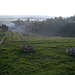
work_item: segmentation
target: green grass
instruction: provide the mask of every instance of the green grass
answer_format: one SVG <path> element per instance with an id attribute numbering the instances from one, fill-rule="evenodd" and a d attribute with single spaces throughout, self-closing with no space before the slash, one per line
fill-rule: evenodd
<path id="1" fill-rule="evenodd" d="M 75 57 L 67 55 L 65 52 L 67 47 L 75 47 L 75 38 L 67 37 L 68 38 L 64 37 L 48 37 L 32 36 L 23 36 L 20 34 L 14 33 L 12 34 L 16 36 L 13 36 L 13 40 L 14 41 L 10 42 L 10 32 L 7 32 L 6 34 L 4 43 L 1 45 L 0 46 L 0 75 L 75 75 Z M 22 45 L 23 44 L 32 44 L 34 47 L 35 48 L 33 52 L 29 53 L 22 52 L 20 49 L 20 45 Z M 17 36 L 20 36 L 22 38 L 27 38 L 27 40 L 19 40 L 21 39 Z"/>
<path id="2" fill-rule="evenodd" d="M 0 32 L 0 35 L 5 34 L 5 32 Z M 0 42 L 2 40 L 3 36 L 0 36 Z"/>
<path id="3" fill-rule="evenodd" d="M 2 38 L 0 35 L 0 42 Z"/>

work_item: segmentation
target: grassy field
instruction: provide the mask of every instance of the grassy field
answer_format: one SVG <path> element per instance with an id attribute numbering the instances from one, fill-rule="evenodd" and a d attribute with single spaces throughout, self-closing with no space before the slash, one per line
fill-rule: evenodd
<path id="1" fill-rule="evenodd" d="M 1 36 L 2 34 L 6 34 L 4 32 L 0 32 L 0 41 L 2 40 L 3 36 Z"/>
<path id="2" fill-rule="evenodd" d="M 3 37 L 0 37 L 0 41 L 2 38 Z"/>
<path id="3" fill-rule="evenodd" d="M 75 57 L 67 55 L 65 52 L 67 47 L 75 47 L 75 38 L 73 37 L 47 37 L 33 36 L 29 35 L 31 36 L 25 36 L 21 34 L 17 33 L 13 33 L 13 40 L 14 41 L 10 42 L 10 32 L 7 32 L 6 34 L 4 43 L 0 45 L 0 75 L 75 75 Z M 22 45 L 23 44 L 32 44 L 34 47 L 35 48 L 33 52 L 29 53 L 22 52 L 20 49 L 20 45 Z"/>
<path id="4" fill-rule="evenodd" d="M 2 39 L 2 35 L 1 37 L 0 35 L 0 41 Z M 1 31 L 0 34 L 1 35 Z"/>

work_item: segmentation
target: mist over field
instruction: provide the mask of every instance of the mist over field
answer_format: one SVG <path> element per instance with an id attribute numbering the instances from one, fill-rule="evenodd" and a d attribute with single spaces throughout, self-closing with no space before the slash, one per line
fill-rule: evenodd
<path id="1" fill-rule="evenodd" d="M 7 24 L 5 25 L 9 27 L 9 31 L 10 29 L 13 33 L 14 32 L 26 33 L 26 28 L 27 30 L 26 26 L 28 26 L 32 24 L 32 23 L 38 21 L 36 20 L 42 21 L 47 19 L 48 18 L 50 17 L 48 16 L 43 16 L 37 15 L 33 16 L 32 14 L 31 16 L 25 15 L 27 16 L 21 15 L 18 15 L 14 16 L 0 16 L 0 25 L 5 24 Z M 28 21 L 29 18 L 29 23 Z"/>
<path id="2" fill-rule="evenodd" d="M 4 16 L 6 17 L 2 16 L 0 18 L 0 27 L 2 24 L 6 24 L 4 25 L 8 26 L 8 30 L 11 30 L 13 32 L 17 32 L 25 34 L 33 34 L 45 36 L 75 36 L 75 16 L 67 17 L 64 18 L 60 16 L 61 17 L 57 17 L 43 16 L 36 16 L 38 17 L 34 16 L 29 16 L 31 17 L 27 16 L 29 17 L 25 16 L 27 17 L 21 16 Z"/>

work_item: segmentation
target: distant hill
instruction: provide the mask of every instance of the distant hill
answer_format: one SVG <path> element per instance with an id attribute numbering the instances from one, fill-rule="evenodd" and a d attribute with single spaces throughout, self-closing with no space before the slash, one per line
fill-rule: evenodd
<path id="1" fill-rule="evenodd" d="M 0 15 L 0 18 L 31 18 L 42 19 L 49 18 L 53 18 L 53 16 L 49 16 L 37 15 Z"/>

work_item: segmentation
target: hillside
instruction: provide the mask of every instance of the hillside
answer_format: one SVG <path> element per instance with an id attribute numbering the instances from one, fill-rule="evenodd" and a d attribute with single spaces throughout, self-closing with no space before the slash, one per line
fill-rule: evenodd
<path id="1" fill-rule="evenodd" d="M 12 40 L 11 42 L 10 39 L 10 32 L 6 32 L 6 34 L 5 38 L 4 43 L 0 45 L 0 75 L 74 75 L 75 73 L 75 57 L 67 55 L 65 52 L 67 47 L 75 47 L 75 38 L 73 37 L 41 37 L 41 36 L 23 35 L 22 34 L 13 32 L 12 37 L 13 35 Z M 29 53 L 22 52 L 20 49 L 20 46 L 23 44 L 32 44 L 34 47 L 35 48 L 33 52 Z"/>

